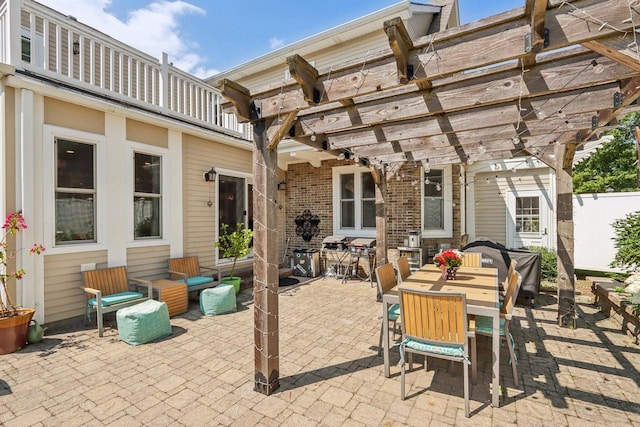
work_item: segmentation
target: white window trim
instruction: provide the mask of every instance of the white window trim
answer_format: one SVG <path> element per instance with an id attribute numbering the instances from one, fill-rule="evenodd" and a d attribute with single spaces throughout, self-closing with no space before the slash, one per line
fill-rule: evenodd
<path id="1" fill-rule="evenodd" d="M 47 254 L 58 254 L 83 252 L 89 250 L 107 250 L 106 240 L 107 234 L 107 216 L 108 212 L 107 199 L 107 176 L 106 159 L 107 155 L 106 146 L 106 137 L 102 135 L 44 124 L 43 131 L 43 158 L 47 160 L 43 161 L 43 195 L 45 211 L 50 213 L 44 215 L 44 240 L 43 244 L 47 249 Z M 55 245 L 55 181 L 56 167 L 55 142 L 56 138 L 70 140 L 95 145 L 96 213 L 96 242 L 91 242 L 68 245 Z"/>
<path id="2" fill-rule="evenodd" d="M 157 246 L 159 244 L 169 243 L 166 237 L 170 231 L 168 225 L 170 221 L 168 197 L 167 192 L 168 187 L 167 178 L 169 171 L 168 160 L 169 150 L 163 148 L 140 143 L 133 141 L 127 141 L 130 162 L 127 162 L 127 174 L 130 178 L 129 181 L 128 198 L 129 202 L 127 206 L 128 213 L 127 220 L 127 227 L 129 239 L 129 247 Z M 134 232 L 134 211 L 133 202 L 135 190 L 134 163 L 134 157 L 135 153 L 147 154 L 161 157 L 161 215 L 162 237 L 158 238 L 151 238 L 135 239 Z"/>
<path id="3" fill-rule="evenodd" d="M 452 169 L 452 165 L 443 165 L 445 166 L 432 167 L 431 170 L 443 170 L 443 177 L 442 188 L 444 204 L 444 230 L 426 230 L 424 220 L 425 204 L 424 179 L 425 173 L 423 168 L 421 168 L 421 175 L 422 179 L 420 185 L 420 195 L 421 199 L 420 203 L 421 207 L 421 217 L 422 238 L 453 238 L 453 192 Z"/>
<path id="4" fill-rule="evenodd" d="M 541 189 L 537 189 L 535 190 L 527 190 L 509 191 L 507 197 L 507 241 L 510 245 L 515 240 L 516 236 L 532 239 L 544 239 L 546 229 L 548 234 L 549 213 L 546 212 L 547 208 L 547 202 L 545 199 L 545 190 Z M 515 224 L 516 216 L 516 198 L 537 197 L 539 200 L 539 224 L 540 230 L 537 232 L 517 232 Z"/>
<path id="5" fill-rule="evenodd" d="M 333 235 L 343 235 L 351 237 L 365 237 L 376 238 L 376 229 L 362 229 L 361 224 L 361 202 L 362 200 L 361 179 L 355 179 L 355 216 L 356 225 L 354 229 L 348 228 L 343 229 L 340 227 L 341 209 L 340 175 L 352 173 L 356 174 L 366 172 L 370 173 L 369 169 L 365 167 L 355 165 L 347 166 L 334 167 L 332 171 L 333 208 Z"/>

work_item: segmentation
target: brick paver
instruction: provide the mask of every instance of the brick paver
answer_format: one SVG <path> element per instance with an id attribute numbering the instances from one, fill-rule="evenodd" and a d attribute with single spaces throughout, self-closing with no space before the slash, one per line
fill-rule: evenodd
<path id="1" fill-rule="evenodd" d="M 570 426 L 611 425 L 640 426 L 639 384 L 640 348 L 620 331 L 620 327 L 586 302 L 580 304 L 577 329 L 556 327 L 556 297 L 548 294 L 539 295 L 535 306 L 516 306 L 512 329 L 518 350 L 518 387 L 514 383 L 505 348 L 501 355 L 501 407 L 490 406 L 490 339 L 478 337 L 478 384 L 471 387 L 471 419 L 464 419 L 461 367 L 437 360 L 430 361 L 427 373 L 418 365 L 407 376 L 408 399 L 399 399 L 399 369 L 394 363 L 391 378 L 383 378 L 382 359 L 377 353 L 380 304 L 375 302 L 375 290 L 366 282 L 322 279 L 284 290 L 280 293 L 280 389 L 271 397 L 253 392 L 253 307 L 249 291 L 240 294 L 238 312 L 215 317 L 201 316 L 194 300 L 188 313 L 171 319 L 174 335 L 158 342 L 132 347 L 120 341 L 112 321 L 103 338 L 98 338 L 97 331 L 78 324 L 49 330 L 43 342 L 14 354 L 2 356 L 0 375 L 0 425 L 13 426 L 135 425 L 224 426 L 424 426 L 477 425 L 508 426 Z M 394 349 L 392 363 L 400 359 Z"/>

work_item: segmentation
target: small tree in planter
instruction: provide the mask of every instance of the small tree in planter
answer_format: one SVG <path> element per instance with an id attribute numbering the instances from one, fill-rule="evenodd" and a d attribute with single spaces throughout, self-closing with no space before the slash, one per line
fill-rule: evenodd
<path id="1" fill-rule="evenodd" d="M 237 223 L 234 231 L 230 232 L 228 224 L 222 224 L 219 239 L 214 245 L 220 250 L 223 258 L 227 258 L 232 260 L 232 267 L 229 276 L 221 278 L 221 283 L 225 283 L 234 285 L 237 294 L 240 289 L 240 282 L 241 278 L 235 276 L 236 263 L 238 259 L 247 256 L 251 250 L 251 244 L 253 236 L 253 231 L 244 227 L 243 223 Z"/>
<path id="2" fill-rule="evenodd" d="M 11 298 L 7 288 L 10 280 L 20 280 L 26 274 L 24 270 L 9 271 L 9 263 L 21 249 L 10 249 L 10 244 L 15 245 L 15 240 L 8 241 L 10 236 L 15 236 L 18 232 L 27 228 L 22 212 L 15 212 L 8 215 L 2 228 L 3 232 L 0 238 L 0 283 L 6 302 L 0 296 L 0 354 L 10 353 L 20 349 L 26 344 L 29 324 L 35 312 L 34 308 L 24 308 L 17 306 Z M 34 244 L 29 250 L 29 254 L 39 254 L 46 249 L 41 244 Z"/>

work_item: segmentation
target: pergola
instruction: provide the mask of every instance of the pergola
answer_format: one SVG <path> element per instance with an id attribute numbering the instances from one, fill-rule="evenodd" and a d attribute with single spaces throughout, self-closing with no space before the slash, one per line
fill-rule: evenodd
<path id="1" fill-rule="evenodd" d="M 636 108 L 635 101 L 640 95 L 640 60 L 636 24 L 640 17 L 640 0 L 526 0 L 524 7 L 472 23 L 411 40 L 400 18 L 389 20 L 384 25 L 390 48 L 326 70 L 317 70 L 297 54 L 286 59 L 294 80 L 253 93 L 230 80 L 219 82 L 223 94 L 232 104 L 239 118 L 254 124 L 254 214 L 255 390 L 268 394 L 279 387 L 278 281 L 277 222 L 277 147 L 282 138 L 291 138 L 316 149 L 353 159 L 370 168 L 376 183 L 377 260 L 387 259 L 385 214 L 386 182 L 404 164 L 426 167 L 523 156 L 534 156 L 555 170 L 557 194 L 558 324 L 573 325 L 575 317 L 574 253 L 571 168 L 575 151 L 584 143 L 616 123 L 616 118 Z"/>

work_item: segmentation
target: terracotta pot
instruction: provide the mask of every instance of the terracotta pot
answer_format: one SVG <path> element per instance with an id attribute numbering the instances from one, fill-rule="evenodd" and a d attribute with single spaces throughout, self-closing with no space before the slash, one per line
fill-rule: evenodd
<path id="1" fill-rule="evenodd" d="M 18 315 L 5 318 L 0 318 L 0 354 L 5 354 L 12 353 L 25 347 L 27 343 L 27 338 L 29 326 L 36 309 L 28 308 L 24 308 L 22 309 L 18 309 Z"/>

